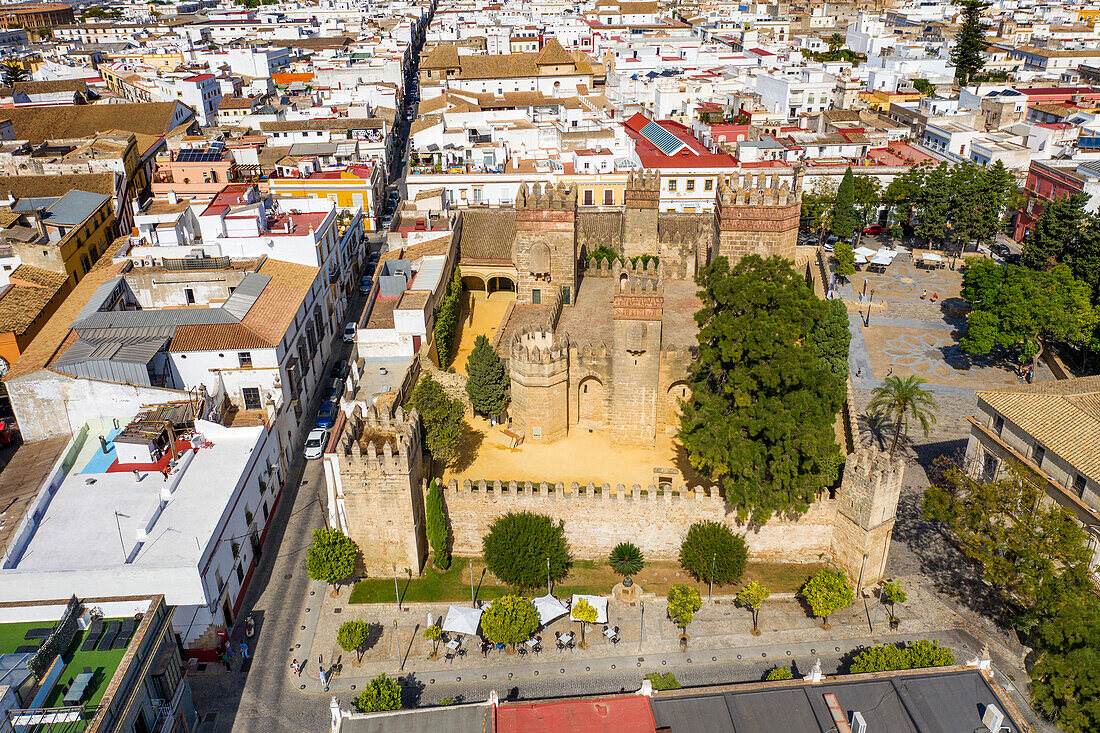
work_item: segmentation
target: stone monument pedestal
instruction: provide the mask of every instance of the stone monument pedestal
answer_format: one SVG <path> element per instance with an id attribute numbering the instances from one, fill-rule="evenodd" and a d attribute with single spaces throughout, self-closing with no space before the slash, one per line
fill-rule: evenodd
<path id="1" fill-rule="evenodd" d="M 642 592 L 643 592 L 639 585 L 635 582 L 628 586 L 623 586 L 625 585 L 621 582 L 612 587 L 611 596 L 619 602 L 633 603 L 640 599 Z"/>

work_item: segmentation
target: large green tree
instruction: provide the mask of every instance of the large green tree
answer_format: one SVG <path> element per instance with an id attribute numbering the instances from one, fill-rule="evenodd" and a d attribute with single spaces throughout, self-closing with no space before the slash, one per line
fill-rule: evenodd
<path id="1" fill-rule="evenodd" d="M 917 216 L 916 235 L 930 242 L 941 242 L 948 236 L 949 231 L 952 202 L 951 174 L 945 163 L 926 171 L 922 187 L 916 192 L 915 205 Z"/>
<path id="2" fill-rule="evenodd" d="M 1088 199 L 1087 194 L 1077 194 L 1072 196 L 1060 196 L 1046 203 L 1039 217 L 1029 231 L 1025 239 L 1021 262 L 1028 268 L 1039 270 L 1048 270 L 1063 262 L 1067 251 L 1086 223 L 1087 215 L 1084 209 Z"/>
<path id="3" fill-rule="evenodd" d="M 982 12 L 990 6 L 983 0 L 962 0 L 961 4 L 963 17 L 955 37 L 955 42 L 950 54 L 950 60 L 955 69 L 955 77 L 961 86 L 965 86 L 971 77 L 983 67 L 985 62 L 982 54 L 985 49 L 985 28 L 982 18 Z"/>
<path id="4" fill-rule="evenodd" d="M 433 554 L 433 565 L 442 570 L 447 570 L 451 564 L 451 557 L 449 549 L 449 539 L 450 533 L 447 519 L 443 504 L 442 492 L 437 479 L 433 479 L 429 486 L 428 494 L 425 501 L 426 509 L 426 532 Z"/>
<path id="5" fill-rule="evenodd" d="M 847 307 L 843 300 L 831 300 L 826 302 L 825 312 L 821 319 L 811 330 L 810 339 L 823 365 L 839 380 L 845 381 L 849 374 L 849 350 L 851 335 L 849 328 Z"/>
<path id="6" fill-rule="evenodd" d="M 494 520 L 487 535 L 483 539 L 483 556 L 489 570 L 501 581 L 514 587 L 527 589 L 537 587 L 548 580 L 559 582 L 567 577 L 572 566 L 572 558 L 562 523 L 553 521 L 549 516 L 528 512 L 509 512 Z"/>
<path id="7" fill-rule="evenodd" d="M 424 374 L 414 388 L 408 400 L 407 407 L 413 407 L 418 411 L 423 428 L 424 443 L 434 460 L 445 466 L 449 464 L 456 458 L 465 426 L 464 415 L 464 405 L 460 399 L 448 395 L 440 383 L 429 374 Z"/>
<path id="8" fill-rule="evenodd" d="M 466 369 L 467 378 L 466 389 L 475 412 L 492 417 L 499 416 L 508 408 L 510 379 L 499 356 L 493 349 L 487 337 L 483 335 L 478 335 L 473 349 L 467 360 Z"/>
<path id="9" fill-rule="evenodd" d="M 692 466 L 720 484 L 730 505 L 737 507 L 739 515 L 762 523 L 774 512 L 803 512 L 822 488 L 834 479 L 839 450 L 833 425 L 845 395 L 844 381 L 827 365 L 809 335 L 825 315 L 825 302 L 817 298 L 788 261 L 778 257 L 765 260 L 752 254 L 731 268 L 726 257 L 720 257 L 700 271 L 696 281 L 701 287 L 702 309 L 697 313 L 699 350 L 689 372 L 694 399 L 684 405 L 679 436 Z"/>
<path id="10" fill-rule="evenodd" d="M 854 176 L 852 170 L 848 167 L 838 187 L 834 207 L 832 212 L 830 228 L 833 234 L 842 239 L 850 238 L 859 224 L 859 217 L 856 209 L 855 188 Z"/>
<path id="11" fill-rule="evenodd" d="M 969 264 L 964 274 L 962 295 L 971 306 L 966 335 L 959 341 L 963 351 L 974 354 L 988 354 L 997 347 L 1009 350 L 1025 362 L 1035 359 L 1041 350 L 1041 338 L 1078 345 L 1093 345 L 1097 321 L 1088 284 L 1074 278 L 1067 265 L 1059 265 L 1048 271 L 1034 270 L 1016 266 L 1003 266 L 990 260 L 979 259 Z"/>
<path id="12" fill-rule="evenodd" d="M 1085 533 L 1078 525 L 1071 511 L 1048 500 L 1039 477 L 1019 464 L 1008 463 L 1003 477 L 996 480 L 978 480 L 942 456 L 932 467 L 931 484 L 924 494 L 923 513 L 925 517 L 945 523 L 966 555 L 981 565 L 985 579 L 995 587 L 1015 611 L 1016 625 L 1024 630 L 1055 614 L 1064 603 L 1087 588 L 1089 552 Z"/>
<path id="13" fill-rule="evenodd" d="M 747 549 L 743 536 L 734 534 L 725 524 L 712 520 L 704 520 L 691 525 L 681 545 L 679 559 L 682 568 L 695 579 L 704 582 L 726 585 L 738 582 L 743 574 L 747 558 Z"/>
<path id="14" fill-rule="evenodd" d="M 853 201 L 858 221 L 860 227 L 871 223 L 882 202 L 882 193 L 880 184 L 875 177 L 864 174 L 853 175 Z"/>
<path id="15" fill-rule="evenodd" d="M 482 630 L 487 639 L 495 643 L 515 645 L 526 641 L 531 638 L 540 625 L 540 618 L 534 604 L 530 599 L 515 595 L 506 595 L 492 601 L 491 606 L 482 614 L 481 621 Z"/>
<path id="16" fill-rule="evenodd" d="M 1083 595 L 1076 598 L 1038 626 L 1033 636 L 1037 654 L 1031 670 L 1031 690 L 1035 707 L 1067 733 L 1089 733 L 1100 730 L 1100 601 L 1090 595 Z"/>
<path id="17" fill-rule="evenodd" d="M 333 584 L 337 594 L 339 589 L 339 583 L 353 574 L 359 550 L 354 541 L 336 529 L 316 529 L 313 533 L 313 541 L 307 552 L 307 573 L 311 579 Z"/>

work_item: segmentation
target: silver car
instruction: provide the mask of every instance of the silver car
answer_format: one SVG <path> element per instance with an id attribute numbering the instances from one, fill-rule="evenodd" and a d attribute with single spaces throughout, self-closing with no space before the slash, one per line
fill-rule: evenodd
<path id="1" fill-rule="evenodd" d="M 315 429 L 309 433 L 305 442 L 304 453 L 304 457 L 308 460 L 318 459 L 322 457 L 324 452 L 324 448 L 327 442 L 328 431 L 324 429 Z"/>

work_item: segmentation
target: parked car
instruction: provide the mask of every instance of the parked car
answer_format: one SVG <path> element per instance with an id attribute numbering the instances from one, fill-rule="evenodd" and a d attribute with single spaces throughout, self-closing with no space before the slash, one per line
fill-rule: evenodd
<path id="1" fill-rule="evenodd" d="M 382 218 L 381 223 L 381 227 L 386 230 L 388 230 L 392 224 L 392 216 L 388 214 Z"/>
<path id="2" fill-rule="evenodd" d="M 359 293 L 365 295 L 369 294 L 372 287 L 372 280 L 370 276 L 363 276 L 360 281 L 359 288 Z"/>
<path id="3" fill-rule="evenodd" d="M 323 455 L 324 447 L 327 442 L 328 435 L 328 431 L 324 429 L 315 429 L 310 432 L 306 439 L 304 449 L 304 456 L 307 460 L 320 459 Z"/>
<path id="4" fill-rule="evenodd" d="M 830 252 L 834 250 L 835 244 L 839 241 L 839 237 L 835 235 L 830 235 L 826 240 L 824 246 L 824 251 Z"/>
<path id="5" fill-rule="evenodd" d="M 347 362 L 341 361 L 336 363 L 330 368 L 329 377 L 330 380 L 339 380 L 343 381 L 347 376 L 350 370 Z"/>
<path id="6" fill-rule="evenodd" d="M 317 413 L 316 424 L 317 428 L 329 428 L 333 426 L 338 408 L 335 403 L 327 400 L 320 408 Z"/>
<path id="7" fill-rule="evenodd" d="M 338 404 L 344 391 L 344 380 L 337 378 L 330 380 L 329 389 L 328 400 L 335 404 Z"/>
<path id="8" fill-rule="evenodd" d="M 865 227 L 863 230 L 863 234 L 878 235 L 884 233 L 884 226 L 877 224 L 876 224 Z"/>
<path id="9" fill-rule="evenodd" d="M 343 341 L 349 343 L 355 342 L 357 335 L 358 328 L 356 322 L 350 322 L 345 325 L 343 332 Z"/>
<path id="10" fill-rule="evenodd" d="M 1003 259 L 1005 259 L 1012 253 L 1008 246 L 1002 243 L 993 243 L 990 247 L 992 253 Z"/>

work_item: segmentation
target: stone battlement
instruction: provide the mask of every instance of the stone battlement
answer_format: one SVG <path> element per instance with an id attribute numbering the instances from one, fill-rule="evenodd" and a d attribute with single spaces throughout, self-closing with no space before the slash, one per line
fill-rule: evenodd
<path id="1" fill-rule="evenodd" d="M 681 490 L 671 490 L 659 489 L 651 483 L 646 487 L 636 484 L 628 488 L 622 483 L 613 486 L 607 482 L 598 486 L 590 482 L 584 486 L 574 481 L 568 485 L 563 483 L 502 481 L 474 481 L 467 479 L 460 484 L 452 478 L 447 488 L 451 494 L 478 494 L 500 498 L 511 497 L 518 499 L 541 497 L 548 500 L 569 501 L 615 501 L 690 502 L 692 506 L 711 511 L 725 511 L 724 500 L 716 487 L 697 487 Z"/>
<path id="2" fill-rule="evenodd" d="M 647 171 L 644 169 L 640 171 L 632 171 L 629 173 L 627 186 L 628 190 L 645 191 L 660 191 L 660 174 L 658 170 Z"/>
<path id="3" fill-rule="evenodd" d="M 350 415 L 338 443 L 338 450 L 342 458 L 342 469 L 366 476 L 384 474 L 408 474 L 420 453 L 418 415 L 415 409 L 406 414 L 403 408 L 398 406 L 392 421 L 387 410 L 378 410 L 372 405 L 364 409 L 358 404 Z"/>
<path id="4" fill-rule="evenodd" d="M 759 206 L 782 207 L 800 204 L 801 186 L 801 176 L 799 171 L 792 180 L 780 180 L 779 174 L 768 174 L 764 173 L 726 176 L 720 177 L 717 195 L 720 206 Z"/>
<path id="5" fill-rule="evenodd" d="M 552 331 L 539 327 L 526 327 L 516 333 L 512 340 L 510 351 L 510 358 L 514 364 L 550 364 L 567 360 L 569 340 L 566 334 L 556 334 Z"/>
<path id="6" fill-rule="evenodd" d="M 577 192 L 576 187 L 566 187 L 563 183 L 556 186 L 549 183 L 534 182 L 529 188 L 525 182 L 520 184 L 514 206 L 518 210 L 555 210 L 572 211 L 576 209 L 577 201 Z"/>
<path id="7" fill-rule="evenodd" d="M 658 258 L 652 258 L 643 263 L 640 258 L 636 262 L 617 260 L 609 261 L 605 258 L 599 259 L 587 259 L 582 262 L 584 276 L 598 277 L 617 278 L 624 272 L 631 276 L 641 276 L 660 277 L 659 270 L 659 262 Z"/>

